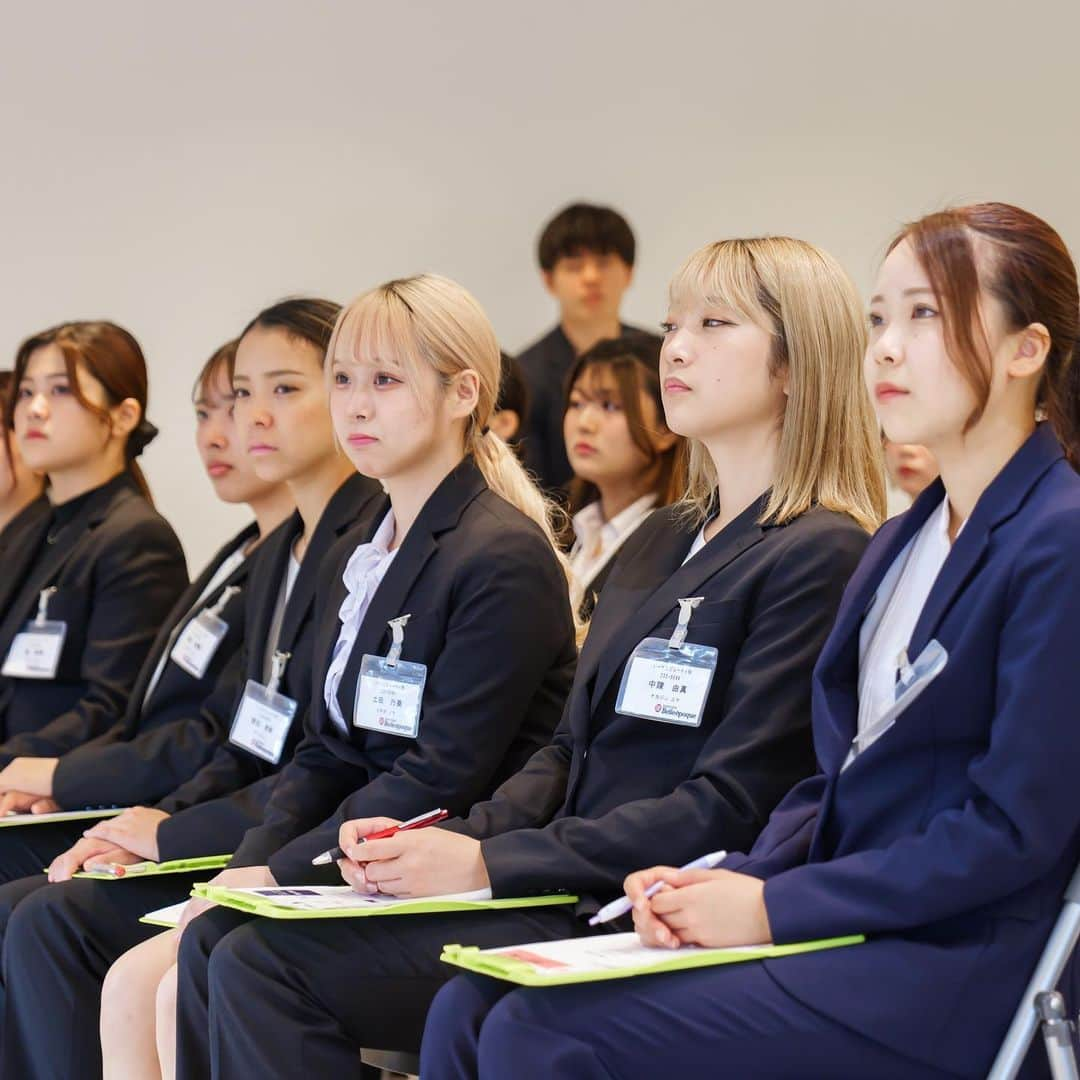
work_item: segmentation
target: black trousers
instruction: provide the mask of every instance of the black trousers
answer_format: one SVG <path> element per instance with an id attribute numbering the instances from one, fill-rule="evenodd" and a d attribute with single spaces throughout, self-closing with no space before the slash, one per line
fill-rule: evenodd
<path id="1" fill-rule="evenodd" d="M 359 1047 L 418 1051 L 430 1000 L 456 970 L 439 962 L 440 949 L 447 943 L 473 944 L 485 947 L 574 936 L 587 930 L 568 906 L 478 913 L 292 921 L 252 918 L 215 908 L 194 921 L 182 937 L 179 954 L 177 1078 L 181 1080 L 315 1076 L 362 1077 Z"/>
<path id="2" fill-rule="evenodd" d="M 0 894 L 10 890 L 13 905 L 3 942 L 3 975 L 5 986 L 3 1041 L 0 1047 L 0 1077 L 40 1080 L 91 1080 L 102 1075 L 99 1030 L 101 984 L 111 964 L 125 951 L 161 930 L 138 922 L 140 916 L 151 910 L 184 900 L 196 880 L 206 880 L 206 872 L 110 882 L 78 879 L 63 883 L 25 886 L 21 881 L 0 888 Z M 15 896 L 16 887 L 22 887 L 22 897 Z"/>
<path id="3" fill-rule="evenodd" d="M 67 850 L 81 837 L 84 831 L 96 823 L 92 820 L 70 822 L 60 822 L 0 828 L 0 884 L 31 876 L 44 876 L 44 872 L 55 857 Z"/>

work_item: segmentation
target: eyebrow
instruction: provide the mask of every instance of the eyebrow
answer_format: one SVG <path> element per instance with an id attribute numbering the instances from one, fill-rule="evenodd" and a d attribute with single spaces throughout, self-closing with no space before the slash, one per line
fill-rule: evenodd
<path id="1" fill-rule="evenodd" d="M 307 373 L 291 369 L 278 369 L 271 371 L 262 373 L 261 378 L 276 378 L 284 376 L 288 376 L 305 377 Z M 233 382 L 250 381 L 252 377 L 238 373 L 233 375 Z"/>
<path id="2" fill-rule="evenodd" d="M 66 370 L 61 372 L 46 374 L 43 378 L 50 379 L 65 379 L 69 377 Z M 31 377 L 24 374 L 20 380 L 20 385 L 25 382 L 31 382 Z"/>
<path id="3" fill-rule="evenodd" d="M 934 294 L 934 290 L 928 286 L 920 286 L 918 287 L 913 287 L 903 290 L 901 296 L 908 297 L 925 293 Z M 871 298 L 870 303 L 878 303 L 882 302 L 884 298 L 880 293 Z"/>

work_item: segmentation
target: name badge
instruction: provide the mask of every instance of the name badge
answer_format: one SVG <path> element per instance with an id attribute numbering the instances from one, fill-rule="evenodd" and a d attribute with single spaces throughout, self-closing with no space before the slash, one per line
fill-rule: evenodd
<path id="1" fill-rule="evenodd" d="M 367 654 L 363 657 L 354 708 L 353 724 L 359 728 L 415 739 L 419 733 L 423 690 L 426 682 L 427 668 L 424 664 L 400 660 L 404 637 L 404 627 L 411 615 L 404 615 L 389 622 L 393 637 L 391 648 L 385 658 Z"/>
<path id="2" fill-rule="evenodd" d="M 229 738 L 232 743 L 273 764 L 279 763 L 297 708 L 297 701 L 277 692 L 290 653 L 274 652 L 270 684 L 265 686 L 255 680 L 248 680 L 240 703 L 234 717 Z"/>
<path id="3" fill-rule="evenodd" d="M 707 699 L 717 664 L 717 648 L 685 642 L 692 613 L 704 597 L 680 599 L 680 619 L 670 639 L 646 638 L 634 650 L 624 670 L 616 703 L 616 713 L 662 722 L 697 727 L 701 724 Z"/>
<path id="4" fill-rule="evenodd" d="M 51 680 L 55 678 L 59 665 L 67 630 L 66 622 L 47 620 L 48 599 L 58 590 L 54 587 L 40 591 L 37 616 L 27 623 L 24 629 L 15 635 L 6 658 L 0 672 L 2 676 L 29 679 Z"/>
<path id="5" fill-rule="evenodd" d="M 228 623 L 219 616 L 230 599 L 241 591 L 238 586 L 229 586 L 222 593 L 216 604 L 200 613 L 188 622 L 177 639 L 170 653 L 170 659 L 190 675 L 200 680 L 205 674 L 218 648 L 228 632 Z"/>

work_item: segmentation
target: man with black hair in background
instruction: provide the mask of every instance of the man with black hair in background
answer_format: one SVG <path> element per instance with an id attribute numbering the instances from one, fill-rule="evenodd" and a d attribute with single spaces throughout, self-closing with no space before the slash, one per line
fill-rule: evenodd
<path id="1" fill-rule="evenodd" d="M 613 209 L 578 202 L 560 211 L 545 226 L 538 242 L 538 259 L 544 285 L 560 306 L 560 322 L 547 334 L 519 355 L 518 359 L 530 393 L 530 409 L 523 433 L 524 460 L 545 490 L 562 498 L 572 473 L 563 441 L 564 380 L 576 357 L 601 340 L 618 337 L 635 329 L 619 321 L 621 299 L 632 281 L 636 239 L 627 221 Z"/>

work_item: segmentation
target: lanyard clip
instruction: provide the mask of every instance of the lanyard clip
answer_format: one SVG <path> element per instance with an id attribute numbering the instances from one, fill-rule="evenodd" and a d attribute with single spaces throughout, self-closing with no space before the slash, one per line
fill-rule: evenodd
<path id="1" fill-rule="evenodd" d="M 392 634 L 392 643 L 386 659 L 387 666 L 395 667 L 400 657 L 404 640 L 404 629 L 412 614 L 407 614 L 388 621 Z"/>
<path id="2" fill-rule="evenodd" d="M 225 588 L 218 600 L 207 612 L 214 617 L 219 617 L 231 599 L 242 591 L 240 586 L 230 585 Z"/>
<path id="3" fill-rule="evenodd" d="M 272 656 L 271 665 L 271 674 L 268 689 L 271 694 L 277 693 L 287 664 L 291 657 L 291 652 L 276 650 Z"/>
<path id="4" fill-rule="evenodd" d="M 38 607 L 35 622 L 36 625 L 40 626 L 46 624 L 48 603 L 52 595 L 58 591 L 57 587 L 53 586 L 48 588 L 41 590 L 39 594 Z"/>
<path id="5" fill-rule="evenodd" d="M 680 606 L 680 614 L 678 623 L 669 640 L 668 644 L 669 648 L 677 650 L 682 648 L 685 642 L 692 613 L 703 601 L 704 597 L 700 596 L 691 598 L 681 598 L 677 601 Z"/>

